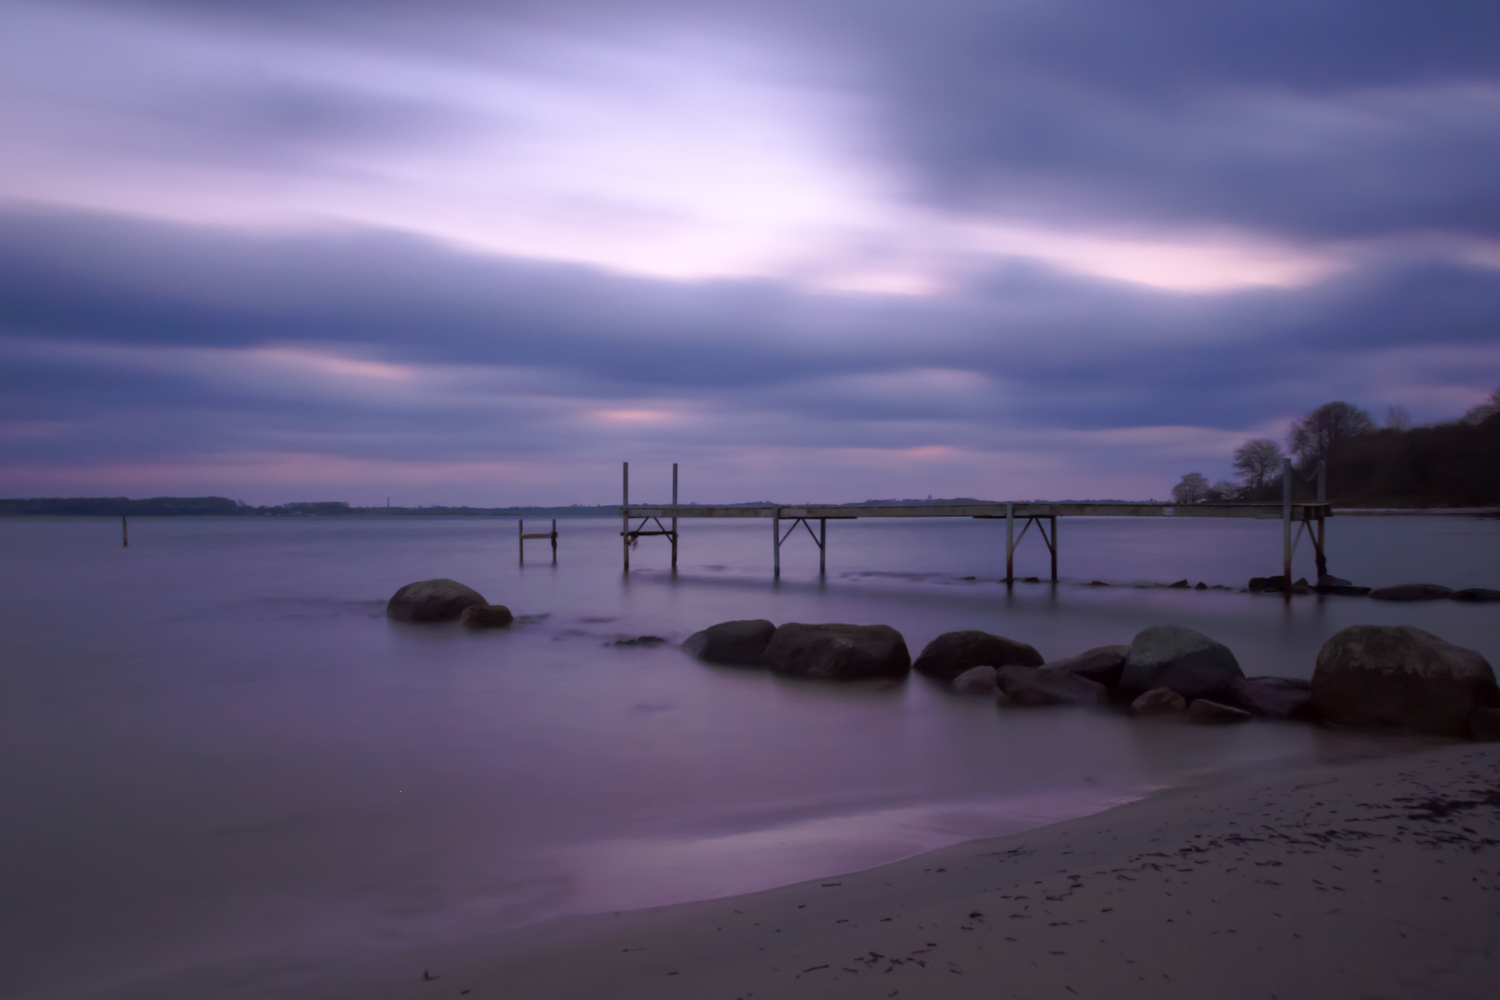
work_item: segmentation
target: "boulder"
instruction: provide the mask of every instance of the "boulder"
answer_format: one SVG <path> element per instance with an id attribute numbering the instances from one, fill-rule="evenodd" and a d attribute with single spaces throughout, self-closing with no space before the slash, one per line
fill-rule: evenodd
<path id="1" fill-rule="evenodd" d="M 1451 597 L 1454 592 L 1449 588 L 1432 584 L 1406 584 L 1371 590 L 1368 595 L 1371 599 L 1396 602 L 1410 602 L 1443 599 Z"/>
<path id="2" fill-rule="evenodd" d="M 489 604 L 484 596 L 464 585 L 450 579 L 442 578 L 407 584 L 399 589 L 388 601 L 386 616 L 393 621 L 414 622 L 438 622 L 458 620 L 465 609 L 471 606 Z"/>
<path id="3" fill-rule="evenodd" d="M 1206 697 L 1224 697 L 1234 680 L 1243 678 L 1243 673 L 1233 653 L 1225 646 L 1197 631 L 1179 626 L 1159 625 L 1146 628 L 1136 635 L 1129 648 L 1119 687 L 1121 693 L 1130 698 L 1156 687 L 1168 687 L 1190 700 Z"/>
<path id="4" fill-rule="evenodd" d="M 1470 734 L 1475 740 L 1490 741 L 1500 741 L 1500 708 L 1492 707 L 1482 707 L 1475 710 L 1471 717 L 1470 724 Z"/>
<path id="5" fill-rule="evenodd" d="M 1449 598 L 1455 601 L 1477 603 L 1500 602 L 1500 590 L 1485 588 L 1467 588 L 1454 591 Z"/>
<path id="6" fill-rule="evenodd" d="M 952 688 L 957 693 L 965 695 L 992 695 L 997 694 L 996 667 L 983 665 L 971 668 L 958 675 L 952 682 Z"/>
<path id="7" fill-rule="evenodd" d="M 1341 583 L 1321 582 L 1313 588 L 1316 593 L 1327 595 L 1352 596 L 1365 596 L 1370 594 L 1372 588 Z"/>
<path id="8" fill-rule="evenodd" d="M 1160 687 L 1145 692 L 1133 700 L 1129 708 L 1130 714 L 1140 716 L 1170 714 L 1180 714 L 1186 711 L 1187 701 L 1183 696 L 1168 688 Z"/>
<path id="9" fill-rule="evenodd" d="M 1203 698 L 1191 701 L 1186 714 L 1187 721 L 1194 724 L 1211 725 L 1222 725 L 1246 722 L 1252 718 L 1251 713 L 1242 709 Z"/>
<path id="10" fill-rule="evenodd" d="M 1359 727 L 1387 727 L 1437 735 L 1468 736 L 1474 709 L 1500 706 L 1500 693 L 1493 670 L 1479 653 L 1450 644 L 1433 634 L 1408 626 L 1362 626 L 1347 627 L 1330 638 L 1320 650 L 1311 686 L 1313 702 L 1321 718 L 1329 723 Z"/>
<path id="11" fill-rule="evenodd" d="M 464 608 L 460 615 L 460 622 L 468 627 L 477 629 L 482 628 L 508 627 L 515 619 L 509 608 L 503 605 L 475 604 Z"/>
<path id="12" fill-rule="evenodd" d="M 1007 706 L 1101 705 L 1109 701 L 1109 691 L 1105 686 L 1077 674 L 1066 671 L 1046 670 L 1020 666 L 1005 666 L 997 671 L 997 684 L 1002 694 L 1000 705 Z"/>
<path id="13" fill-rule="evenodd" d="M 1188 589 L 1190 585 L 1189 580 L 1185 579 L 1181 579 L 1168 585 L 1169 589 Z"/>
<path id="14" fill-rule="evenodd" d="M 1246 588 L 1252 593 L 1273 592 L 1281 592 L 1284 588 L 1284 576 L 1278 576 L 1258 577 L 1250 578 Z"/>
<path id="15" fill-rule="evenodd" d="M 1111 645 L 1093 648 L 1071 657 L 1044 663 L 1040 669 L 1069 672 L 1103 685 L 1113 691 L 1118 685 L 1129 649 L 1129 645 Z"/>
<path id="16" fill-rule="evenodd" d="M 1039 668 L 1044 661 L 1042 656 L 1030 645 L 978 630 L 965 630 L 945 633 L 935 638 L 925 646 L 913 665 L 919 673 L 945 681 L 950 681 L 971 667 L 983 665 L 998 667 L 1013 665 Z"/>
<path id="17" fill-rule="evenodd" d="M 737 666 L 761 666 L 764 652 L 776 631 L 776 626 L 766 619 L 722 622 L 693 634 L 680 647 L 690 655 L 709 663 Z"/>
<path id="18" fill-rule="evenodd" d="M 876 678 L 904 678 L 912 667 L 909 651 L 900 633 L 886 625 L 814 624 L 787 623 L 777 628 L 764 652 L 763 661 L 774 673 L 824 680 L 852 680 Z"/>
<path id="19" fill-rule="evenodd" d="M 1312 701 L 1310 681 L 1291 678 L 1265 676 L 1239 679 L 1231 683 L 1227 698 L 1228 703 L 1259 717 L 1282 720 L 1289 719 L 1312 719 L 1317 717 Z"/>

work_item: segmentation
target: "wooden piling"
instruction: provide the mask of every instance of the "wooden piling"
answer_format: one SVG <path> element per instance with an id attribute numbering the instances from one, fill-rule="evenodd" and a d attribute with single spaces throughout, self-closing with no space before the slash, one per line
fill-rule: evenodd
<path id="1" fill-rule="evenodd" d="M 678 561 L 678 527 L 677 518 L 675 514 L 671 519 L 671 569 L 675 573 Z M 674 462 L 672 468 L 672 503 L 674 510 L 678 504 L 678 463 Z"/>
<path id="2" fill-rule="evenodd" d="M 819 542 L 820 558 L 820 577 L 826 576 L 826 528 L 827 518 L 820 518 Z"/>
<path id="3" fill-rule="evenodd" d="M 129 544 L 128 537 L 128 524 L 126 516 L 122 515 L 121 519 L 122 533 L 122 547 L 128 548 Z"/>
<path id="4" fill-rule="evenodd" d="M 1058 581 L 1058 520 L 1055 515 L 1050 518 L 1051 522 L 1051 580 L 1055 585 Z"/>
<path id="5" fill-rule="evenodd" d="M 557 540 L 558 536 L 557 529 L 557 520 L 554 518 L 551 525 L 551 535 L 552 563 L 555 567 L 557 563 Z"/>
<path id="6" fill-rule="evenodd" d="M 1005 507 L 1006 531 L 1006 568 L 1005 583 L 1009 586 L 1014 584 L 1013 555 L 1015 546 L 1014 527 L 1014 502 L 1006 502 Z"/>
<path id="7" fill-rule="evenodd" d="M 629 502 L 628 496 L 629 490 L 628 462 L 624 462 L 622 470 L 622 521 L 623 561 L 624 572 L 628 574 L 630 568 L 629 561 L 630 544 L 628 508 Z"/>
<path id="8" fill-rule="evenodd" d="M 780 507 L 774 507 L 772 517 L 773 541 L 773 578 L 779 580 L 781 564 L 780 559 L 781 537 L 779 529 L 780 513 Z"/>
<path id="9" fill-rule="evenodd" d="M 1292 461 L 1288 458 L 1283 461 L 1283 498 L 1282 511 L 1283 533 L 1283 594 L 1289 600 L 1291 596 L 1293 539 L 1292 534 L 1292 484 L 1293 470 Z"/>

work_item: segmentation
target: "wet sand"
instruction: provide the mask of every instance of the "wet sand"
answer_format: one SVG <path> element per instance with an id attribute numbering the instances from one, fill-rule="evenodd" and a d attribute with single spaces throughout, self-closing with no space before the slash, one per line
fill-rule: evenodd
<path id="1" fill-rule="evenodd" d="M 731 898 L 562 921 L 480 942 L 409 953 L 381 964 L 382 987 L 321 985 L 316 995 L 406 1000 L 446 998 L 808 998 L 1087 997 L 1112 998 L 1491 998 L 1500 979 L 1500 744 L 1461 744 L 1397 756 L 1238 779 L 1220 787 L 1173 790 L 1096 815 L 1006 837 L 971 842 L 873 869 Z"/>

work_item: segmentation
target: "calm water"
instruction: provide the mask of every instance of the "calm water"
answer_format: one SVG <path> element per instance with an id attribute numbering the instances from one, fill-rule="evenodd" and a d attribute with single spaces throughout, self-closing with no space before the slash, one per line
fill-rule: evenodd
<path id="1" fill-rule="evenodd" d="M 263 996 L 294 992 L 378 953 L 573 914 L 738 892 L 877 864 L 935 846 L 1077 815 L 1216 771 L 1390 750 L 1401 744 L 1293 725 L 1258 724 L 1222 730 L 1142 723 L 1091 711 L 998 711 L 988 699 L 957 700 L 917 677 L 898 687 L 823 687 L 695 664 L 673 648 L 611 648 L 613 638 L 651 633 L 677 641 L 709 623 L 732 618 L 893 624 L 915 652 L 943 630 L 978 627 L 1032 643 L 1050 658 L 1122 641 L 1153 622 L 1190 625 L 1231 645 L 1248 673 L 1309 676 L 1320 643 L 1355 622 L 1416 624 L 1500 663 L 1500 607 L 1259 596 L 1130 586 L 1185 578 L 1234 585 L 1279 569 L 1280 523 L 1105 519 L 1062 522 L 1062 586 L 1002 586 L 1003 524 L 977 521 L 831 522 L 828 581 L 818 583 L 816 549 L 805 536 L 787 544 L 781 586 L 770 584 L 770 522 L 685 522 L 680 575 L 669 576 L 665 541 L 644 539 L 622 581 L 617 521 L 561 521 L 561 566 L 547 566 L 538 542 L 524 571 L 516 567 L 513 520 L 136 519 L 126 551 L 111 520 L 0 520 L 0 860 L 0 995 L 10 997 Z M 1369 585 L 1428 580 L 1454 586 L 1500 586 L 1500 520 L 1408 517 L 1336 519 L 1329 527 L 1331 571 Z M 438 576 L 457 578 L 532 620 L 509 631 L 471 634 L 456 626 L 392 626 L 381 615 L 386 597 L 404 582 Z M 1046 550 L 1027 537 L 1017 570 L 1046 576 Z M 1300 552 L 1297 573 L 1311 575 L 1310 552 Z"/>

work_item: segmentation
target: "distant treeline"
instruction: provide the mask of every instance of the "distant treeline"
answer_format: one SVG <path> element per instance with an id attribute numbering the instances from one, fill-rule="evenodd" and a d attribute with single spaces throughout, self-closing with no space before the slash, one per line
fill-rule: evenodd
<path id="1" fill-rule="evenodd" d="M 103 498 L 56 498 L 0 499 L 0 516 L 215 516 L 330 517 L 472 516 L 530 518 L 618 517 L 618 505 L 571 505 L 563 507 L 517 507 L 489 508 L 437 506 L 403 507 L 354 507 L 343 501 L 297 502 L 274 506 L 250 506 L 224 497 L 130 499 L 125 497 Z M 930 499 L 870 500 L 843 506 L 950 504 L 982 502 L 972 498 Z M 714 506 L 770 507 L 778 505 L 770 500 Z M 681 506 L 704 506 L 695 502 Z"/>
<path id="2" fill-rule="evenodd" d="M 161 497 L 137 500 L 124 497 L 92 498 L 56 498 L 0 499 L 0 516 L 32 515 L 55 516 L 170 516 L 295 517 L 318 516 L 364 517 L 456 515 L 522 517 L 563 517 L 618 516 L 618 507 L 606 505 L 594 506 L 485 508 L 436 506 L 426 507 L 351 507 L 348 503 L 338 501 L 290 503 L 277 506 L 249 506 L 224 497 Z"/>
<path id="3" fill-rule="evenodd" d="M 1299 502 L 1315 499 L 1315 472 L 1320 461 L 1326 465 L 1328 501 L 1338 506 L 1382 508 L 1500 507 L 1500 389 L 1489 399 L 1453 422 L 1413 427 L 1394 406 L 1385 427 L 1377 427 L 1367 413 L 1344 402 L 1327 403 L 1290 426 L 1289 449 L 1297 459 L 1293 467 L 1293 499 Z M 1283 454 L 1275 440 L 1259 439 L 1248 441 L 1236 451 L 1234 465 L 1242 480 L 1238 484 L 1223 481 L 1211 484 L 1200 473 L 1187 473 L 1173 491 L 1176 502 L 1279 501 L 1283 494 Z"/>

